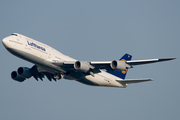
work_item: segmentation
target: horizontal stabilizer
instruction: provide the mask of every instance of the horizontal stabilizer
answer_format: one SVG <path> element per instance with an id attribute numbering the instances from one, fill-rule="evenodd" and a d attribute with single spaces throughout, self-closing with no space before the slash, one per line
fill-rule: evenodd
<path id="1" fill-rule="evenodd" d="M 127 79 L 125 80 L 115 80 L 118 82 L 122 84 L 129 84 L 136 83 L 149 81 L 153 81 L 153 79 Z"/>

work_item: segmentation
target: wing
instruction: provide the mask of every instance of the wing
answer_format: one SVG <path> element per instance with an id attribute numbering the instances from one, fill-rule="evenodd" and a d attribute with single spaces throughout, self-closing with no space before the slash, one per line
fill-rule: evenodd
<path id="1" fill-rule="evenodd" d="M 122 84 L 128 84 L 137 83 L 149 81 L 153 81 L 153 79 L 126 79 L 124 80 L 115 80 L 118 82 Z"/>
<path id="2" fill-rule="evenodd" d="M 111 61 L 92 61 L 88 62 L 76 61 L 55 61 L 52 63 L 66 70 L 67 71 L 71 71 L 78 70 L 74 68 L 74 64 L 78 63 L 76 62 L 84 63 L 83 65 L 87 64 L 89 67 L 93 72 L 93 73 L 97 73 L 101 71 L 98 69 L 105 69 L 109 71 L 109 70 L 113 71 L 110 65 L 113 62 Z M 138 60 L 126 61 L 124 62 L 127 68 L 131 68 L 135 65 L 140 65 L 153 63 L 167 61 L 175 59 L 176 58 L 162 58 L 158 59 L 152 59 L 142 60 Z"/>
<path id="3" fill-rule="evenodd" d="M 126 61 L 126 63 L 132 66 L 133 65 L 140 65 L 152 63 L 159 62 L 167 61 L 172 60 L 177 58 L 161 58 L 159 59 L 152 59 L 142 60 L 138 60 Z"/>
<path id="4" fill-rule="evenodd" d="M 159 59 L 153 59 L 141 60 L 137 60 L 125 61 L 127 67 L 129 68 L 134 66 L 135 65 L 140 65 L 153 63 L 167 61 L 172 60 L 177 58 L 161 58 Z M 91 65 L 100 69 L 104 69 L 108 70 L 111 69 L 110 65 L 112 61 L 107 61 L 101 62 L 97 61 L 99 62 L 93 61 L 95 62 L 90 62 Z"/>

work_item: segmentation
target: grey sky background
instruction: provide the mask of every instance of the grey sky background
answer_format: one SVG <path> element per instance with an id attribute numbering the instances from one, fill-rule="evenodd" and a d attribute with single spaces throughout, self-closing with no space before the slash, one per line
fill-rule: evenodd
<path id="1" fill-rule="evenodd" d="M 113 0 L 109 1 L 105 0 L 93 0 L 89 1 L 83 0 L 62 0 L 27 0 L 1 0 L 0 7 L 0 38 L 2 39 L 12 33 L 19 33 L 40 41 L 53 47 L 59 51 L 76 59 L 87 61 L 105 61 L 114 60 L 119 58 L 126 53 L 132 54 L 133 60 L 142 59 L 176 57 L 177 59 L 173 61 L 152 64 L 148 65 L 136 66 L 128 71 L 126 79 L 141 78 L 153 78 L 154 82 L 149 82 L 130 85 L 126 88 L 93 87 L 82 84 L 75 81 L 71 81 L 63 79 L 57 82 L 50 82 L 46 79 L 38 82 L 33 78 L 29 79 L 22 83 L 14 81 L 10 78 L 10 73 L 21 66 L 30 67 L 34 65 L 11 55 L 0 43 L 0 51 L 1 57 L 0 68 L 0 120 L 50 120 L 71 119 L 76 120 L 83 119 L 90 120 L 95 119 L 102 120 L 117 119 L 130 120 L 134 119 L 141 120 L 150 120 L 154 119 L 161 120 L 168 120 L 172 119 L 176 120 L 180 118 L 180 82 L 179 78 L 180 38 L 180 0 L 153 0 L 149 1 L 137 0 L 139 1 Z"/>

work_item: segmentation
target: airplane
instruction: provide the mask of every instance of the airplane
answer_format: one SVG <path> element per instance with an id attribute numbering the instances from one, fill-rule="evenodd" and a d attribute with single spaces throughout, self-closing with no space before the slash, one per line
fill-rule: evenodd
<path id="1" fill-rule="evenodd" d="M 128 84 L 144 82 L 148 81 L 152 81 L 154 79 L 125 79 L 128 69 L 136 65 L 140 65 L 158 62 L 166 61 L 176 59 L 174 58 L 149 59 L 145 60 L 132 60 L 132 55 L 126 53 L 122 58 L 118 60 L 108 61 L 79 61 L 63 54 L 62 53 L 47 45 L 33 39 L 17 33 L 14 33 L 9 36 L 4 38 L 2 42 L 5 48 L 12 54 L 18 57 L 34 64 L 33 68 L 24 67 L 20 67 L 15 71 L 11 72 L 11 78 L 16 81 L 21 82 L 33 77 L 38 81 L 39 79 L 43 81 L 44 76 L 50 81 L 54 80 L 55 81 L 62 79 L 62 78 L 70 80 L 74 80 L 87 85 L 96 86 L 113 87 L 126 88 Z"/>

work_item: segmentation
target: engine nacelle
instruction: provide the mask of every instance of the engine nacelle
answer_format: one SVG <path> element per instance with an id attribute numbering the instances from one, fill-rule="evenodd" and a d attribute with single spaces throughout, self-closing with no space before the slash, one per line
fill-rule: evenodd
<path id="1" fill-rule="evenodd" d="M 126 63 L 123 61 L 119 61 L 113 60 L 115 61 L 112 61 L 110 65 L 112 69 L 120 71 L 122 71 L 126 70 Z"/>
<path id="2" fill-rule="evenodd" d="M 25 78 L 21 76 L 15 71 L 14 70 L 11 74 L 11 78 L 14 80 L 19 81 L 17 82 L 22 82 L 27 78 Z"/>
<path id="3" fill-rule="evenodd" d="M 85 62 L 76 61 L 74 64 L 74 68 L 79 71 L 86 72 L 88 72 L 90 68 L 89 65 Z"/>
<path id="4" fill-rule="evenodd" d="M 29 68 L 25 67 L 19 67 L 17 71 L 17 73 L 21 76 L 25 78 L 30 78 L 32 75 L 32 73 L 31 73 Z"/>

